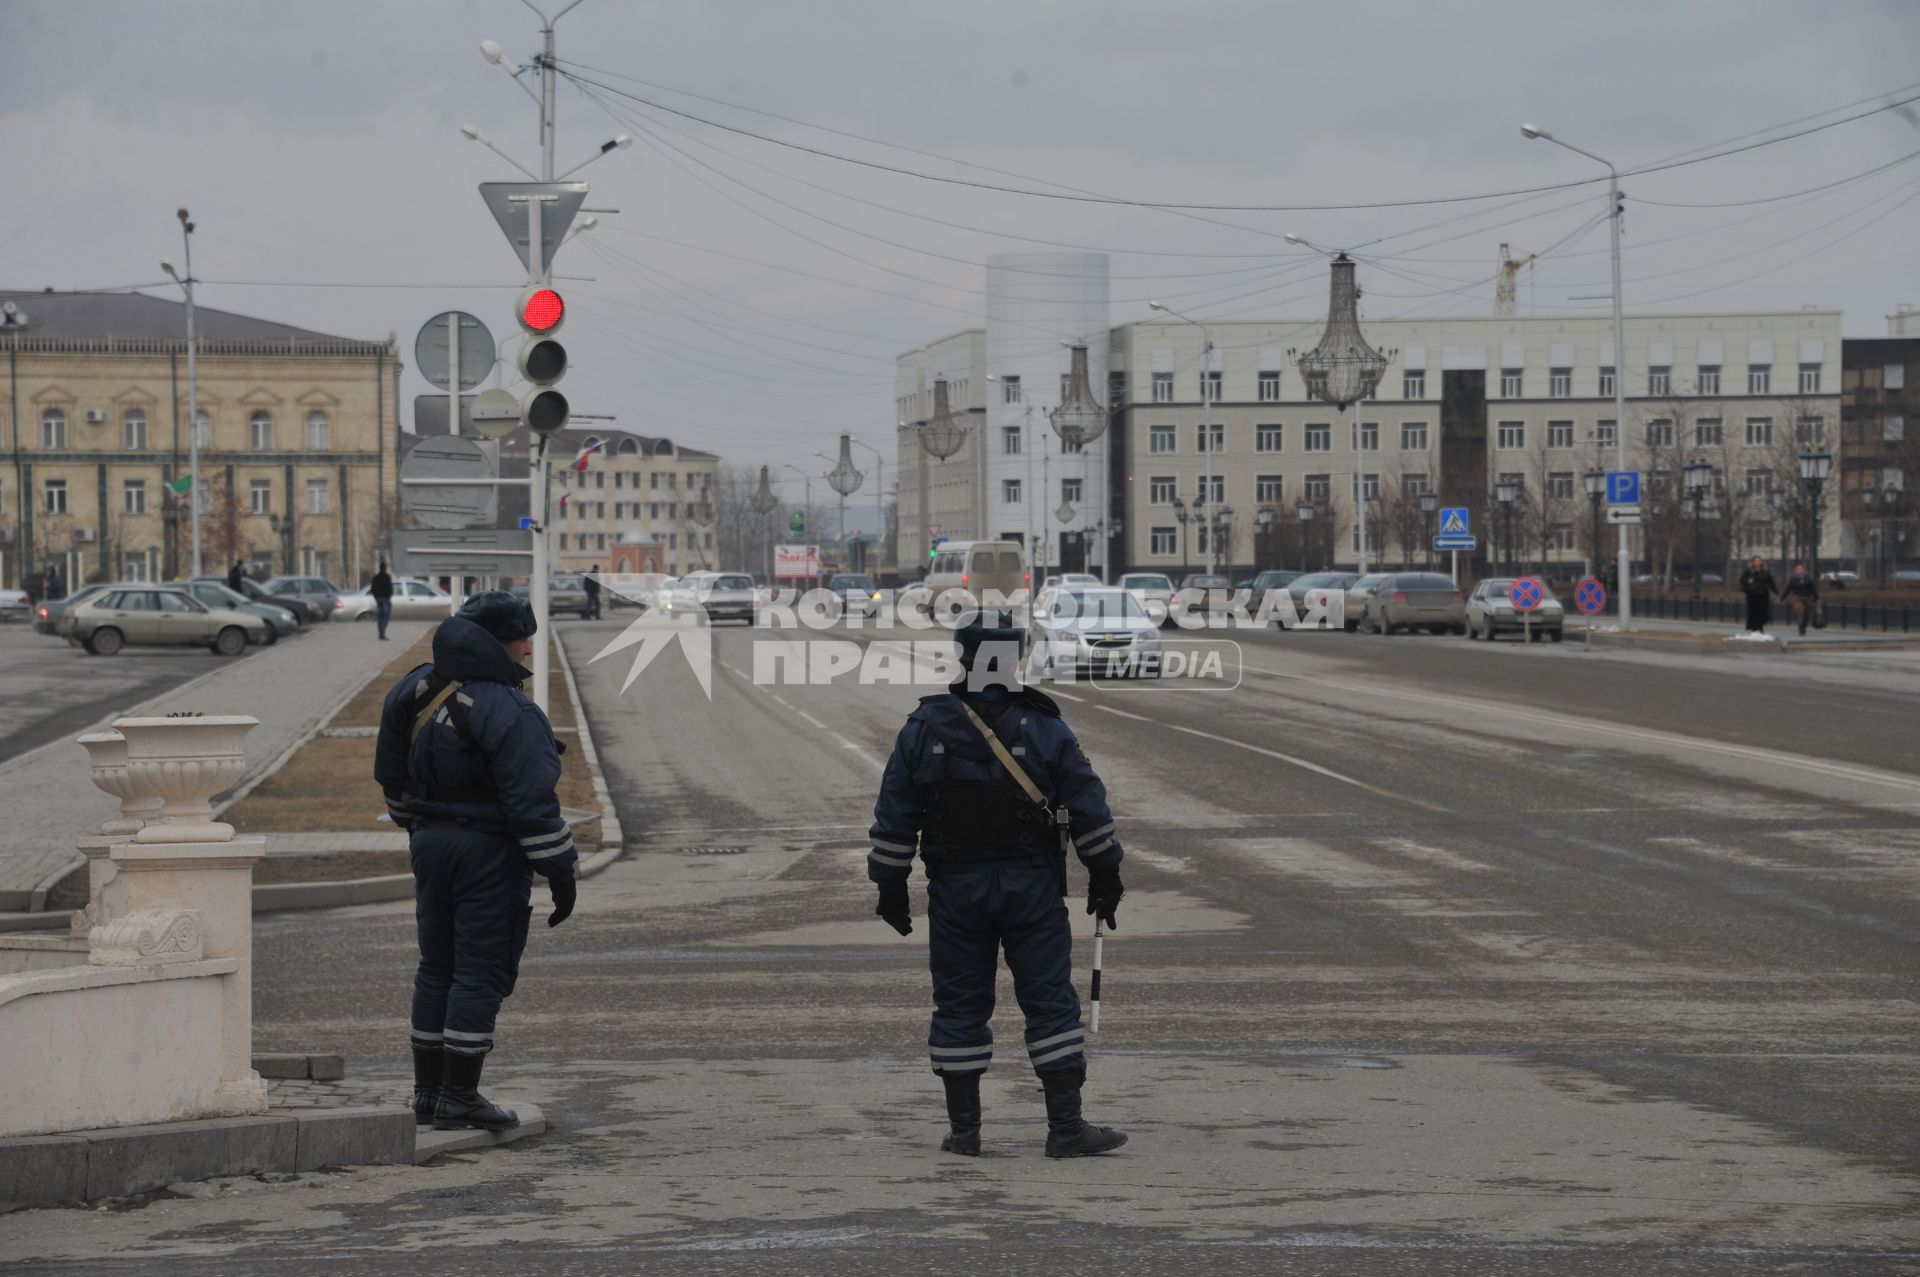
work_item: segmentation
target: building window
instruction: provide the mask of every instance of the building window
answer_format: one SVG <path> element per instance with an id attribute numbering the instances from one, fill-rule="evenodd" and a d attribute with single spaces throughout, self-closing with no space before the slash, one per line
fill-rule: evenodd
<path id="1" fill-rule="evenodd" d="M 1308 452 L 1331 452 L 1331 424 L 1310 425 L 1305 426 L 1304 449 Z"/>
<path id="2" fill-rule="evenodd" d="M 1801 394 L 1818 394 L 1821 390 L 1821 364 L 1800 364 L 1799 369 L 1799 390 Z"/>
<path id="3" fill-rule="evenodd" d="M 1357 451 L 1379 451 L 1379 424 L 1374 422 L 1356 422 L 1353 427 L 1354 434 L 1353 441 Z"/>
<path id="4" fill-rule="evenodd" d="M 1062 500 L 1069 504 L 1079 504 L 1083 499 L 1083 481 L 1079 478 L 1066 478 L 1061 481 L 1061 488 Z"/>
<path id="5" fill-rule="evenodd" d="M 1749 495 L 1764 495 L 1773 489 L 1773 476 L 1771 470 L 1761 469 L 1748 469 L 1745 473 L 1744 492 Z"/>
<path id="6" fill-rule="evenodd" d="M 306 484 L 306 512 L 311 515 L 321 515 L 328 513 L 328 482 L 323 479 L 309 479 Z"/>
<path id="7" fill-rule="evenodd" d="M 144 451 L 148 446 L 148 423 L 144 410 L 139 408 L 129 408 L 123 414 L 123 444 L 127 450 Z"/>
<path id="8" fill-rule="evenodd" d="M 564 552 L 568 550 L 569 534 L 562 532 L 558 534 L 558 549 Z"/>
<path id="9" fill-rule="evenodd" d="M 1904 442 L 1904 414 L 1886 414 L 1883 419 L 1882 426 L 1882 442 Z"/>
<path id="10" fill-rule="evenodd" d="M 131 581 L 147 581 L 147 556 L 142 553 L 130 553 L 123 556 L 122 580 Z"/>
<path id="11" fill-rule="evenodd" d="M 1723 425 L 1721 419 L 1702 419 L 1695 426 L 1695 446 L 1720 446 L 1723 442 Z"/>
<path id="12" fill-rule="evenodd" d="M 659 472 L 651 472 L 649 475 L 649 488 L 656 491 L 660 486 L 660 478 L 661 476 Z"/>
<path id="13" fill-rule="evenodd" d="M 1009 504 L 1016 504 L 1022 502 L 1022 481 L 1018 479 L 1005 479 L 1003 483 L 1003 502 Z"/>
<path id="14" fill-rule="evenodd" d="M 330 449 L 330 421 L 325 411 L 315 410 L 308 413 L 306 420 L 306 449 L 311 452 L 318 451 L 326 451 Z"/>
<path id="15" fill-rule="evenodd" d="M 1150 427 L 1149 450 L 1151 454 L 1173 454 L 1176 450 L 1176 428 L 1171 425 L 1157 425 Z"/>
<path id="16" fill-rule="evenodd" d="M 1649 447 L 1662 448 L 1670 448 L 1674 446 L 1675 434 L 1673 422 L 1669 419 L 1657 418 L 1647 422 L 1647 443 Z"/>
<path id="17" fill-rule="evenodd" d="M 1418 400 L 1424 398 L 1425 379 L 1424 371 L 1403 373 L 1403 399 Z"/>
<path id="18" fill-rule="evenodd" d="M 1325 474 L 1305 476 L 1303 487 L 1305 500 L 1318 505 L 1325 505 L 1330 499 L 1331 489 L 1330 476 Z"/>
<path id="19" fill-rule="evenodd" d="M 1275 453 L 1283 451 L 1284 435 L 1284 427 L 1280 424 L 1265 424 L 1256 426 L 1256 452 Z"/>
<path id="20" fill-rule="evenodd" d="M 197 427 L 193 433 L 198 438 L 192 445 L 202 452 L 211 449 L 213 444 L 213 435 L 211 419 L 207 410 L 200 409 L 195 419 Z"/>
<path id="21" fill-rule="evenodd" d="M 1256 479 L 1256 500 L 1263 503 L 1278 503 L 1284 500 L 1284 477 L 1279 475 L 1258 475 Z"/>
<path id="22" fill-rule="evenodd" d="M 1551 498 L 1570 499 L 1575 495 L 1575 475 L 1571 472 L 1549 472 L 1546 490 Z"/>
<path id="23" fill-rule="evenodd" d="M 1599 369 L 1598 394 L 1602 397 L 1613 397 L 1616 393 L 1616 373 L 1614 368 L 1604 366 Z"/>
<path id="24" fill-rule="evenodd" d="M 1771 369 L 1769 365 L 1758 365 L 1749 367 L 1748 384 L 1748 394 L 1753 395 L 1764 395 L 1770 393 Z"/>
<path id="25" fill-rule="evenodd" d="M 1276 371 L 1261 371 L 1258 377 L 1258 398 L 1260 402 L 1278 402 L 1281 397 L 1281 374 Z"/>
<path id="26" fill-rule="evenodd" d="M 1357 499 L 1369 502 L 1377 501 L 1379 494 L 1379 478 L 1377 474 L 1357 475 L 1353 490 Z"/>
<path id="27" fill-rule="evenodd" d="M 124 480 L 123 485 L 123 512 L 127 514 L 139 515 L 147 513 L 146 486 L 144 480 Z"/>
<path id="28" fill-rule="evenodd" d="M 1152 401 L 1156 403 L 1169 403 L 1173 401 L 1173 374 L 1169 372 L 1163 373 L 1157 372 L 1152 374 Z"/>
<path id="29" fill-rule="evenodd" d="M 1201 378 L 1201 391 L 1203 400 L 1209 402 L 1219 402 L 1221 397 L 1223 372 L 1217 371 L 1204 372 Z"/>
<path id="30" fill-rule="evenodd" d="M 1571 551 L 1575 548 L 1574 533 L 1571 524 L 1557 524 L 1548 529 L 1548 549 L 1558 551 Z"/>
<path id="31" fill-rule="evenodd" d="M 255 479 L 250 481 L 250 513 L 257 515 L 268 515 L 272 509 L 272 480 Z"/>
<path id="32" fill-rule="evenodd" d="M 1404 451 L 1414 451 L 1425 452 L 1429 446 L 1429 426 L 1424 422 L 1401 423 L 1400 447 Z"/>
<path id="33" fill-rule="evenodd" d="M 1523 370 L 1507 369 L 1502 371 L 1501 378 L 1501 393 L 1503 398 L 1514 399 L 1522 397 L 1523 389 Z"/>
<path id="34" fill-rule="evenodd" d="M 50 479 L 45 482 L 44 495 L 44 512 L 48 514 L 66 514 L 68 510 L 66 480 Z"/>
<path id="35" fill-rule="evenodd" d="M 1212 423 L 1196 427 L 1196 448 L 1199 453 L 1220 452 L 1224 445 L 1224 423 Z M 1209 447 L 1209 435 L 1212 439 Z"/>
<path id="36" fill-rule="evenodd" d="M 1177 478 L 1170 476 L 1156 476 L 1150 479 L 1149 488 L 1149 502 L 1154 505 L 1170 505 L 1177 495 Z"/>
<path id="37" fill-rule="evenodd" d="M 1117 371 L 1109 372 L 1108 387 L 1109 398 L 1108 406 L 1109 412 L 1118 412 L 1126 406 L 1126 373 Z"/>
<path id="38" fill-rule="evenodd" d="M 1225 476 L 1215 475 L 1210 478 L 1206 476 L 1197 476 L 1195 488 L 1197 502 L 1203 503 L 1210 502 L 1217 506 L 1225 501 Z M 1211 485 L 1211 494 L 1207 491 Z"/>
<path id="39" fill-rule="evenodd" d="M 67 423 L 64 411 L 58 408 L 47 408 L 42 415 L 42 448 L 49 450 L 64 450 L 67 446 Z"/>
<path id="40" fill-rule="evenodd" d="M 1422 493 L 1430 490 L 1429 480 L 1430 476 L 1424 473 L 1404 473 L 1401 484 L 1403 496 L 1416 498 Z"/>
<path id="41" fill-rule="evenodd" d="M 1602 420 L 1597 422 L 1594 438 L 1595 445 L 1606 447 L 1614 447 L 1617 441 L 1616 423 L 1611 420 Z"/>
<path id="42" fill-rule="evenodd" d="M 1554 398 L 1571 398 L 1571 368 L 1552 368 L 1550 372 L 1550 378 L 1549 397 Z"/>
<path id="43" fill-rule="evenodd" d="M 1171 527 L 1153 527 L 1150 534 L 1150 554 L 1157 556 L 1173 556 L 1176 552 L 1176 529 Z"/>
<path id="44" fill-rule="evenodd" d="M 1004 455 L 1019 455 L 1022 451 L 1021 427 L 1017 426 L 1002 427 L 1003 451 Z"/>
<path id="45" fill-rule="evenodd" d="M 1002 388 L 1004 404 L 1017 404 L 1022 401 L 1021 382 L 1019 376 L 1001 377 L 1000 382 Z"/>
<path id="46" fill-rule="evenodd" d="M 1525 445 L 1526 424 L 1518 422 L 1500 422 L 1497 428 L 1497 447 L 1504 450 L 1524 449 Z"/>
<path id="47" fill-rule="evenodd" d="M 1746 443 L 1750 446 L 1770 446 L 1772 442 L 1773 424 L 1771 418 L 1749 418 L 1746 422 Z"/>
<path id="48" fill-rule="evenodd" d="M 1649 367 L 1648 376 L 1648 395 L 1653 396 L 1667 396 L 1670 392 L 1670 367 L 1666 366 Z"/>
<path id="49" fill-rule="evenodd" d="M 1548 448 L 1553 449 L 1571 449 L 1574 445 L 1574 423 L 1570 421 L 1549 421 L 1548 426 Z"/>
<path id="50" fill-rule="evenodd" d="M 255 410 L 249 416 L 249 448 L 255 451 L 269 451 L 273 449 L 272 430 L 272 420 L 270 414 L 263 410 Z"/>
<path id="51" fill-rule="evenodd" d="M 1824 419 L 1815 417 L 1799 419 L 1796 423 L 1796 441 L 1802 447 L 1824 445 Z"/>
<path id="52" fill-rule="evenodd" d="M 1707 396 L 1718 395 L 1720 391 L 1720 366 L 1700 366 L 1697 375 L 1697 390 L 1700 395 Z"/>

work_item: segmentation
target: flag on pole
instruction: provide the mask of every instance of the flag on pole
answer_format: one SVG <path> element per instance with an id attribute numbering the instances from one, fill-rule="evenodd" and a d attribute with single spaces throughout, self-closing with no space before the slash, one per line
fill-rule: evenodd
<path id="1" fill-rule="evenodd" d="M 184 496 L 191 490 L 193 482 L 191 474 L 169 481 L 167 487 L 175 494 Z"/>
<path id="2" fill-rule="evenodd" d="M 587 469 L 590 456 L 603 448 L 604 442 L 595 438 L 579 451 L 571 467 L 576 472 L 583 472 Z"/>

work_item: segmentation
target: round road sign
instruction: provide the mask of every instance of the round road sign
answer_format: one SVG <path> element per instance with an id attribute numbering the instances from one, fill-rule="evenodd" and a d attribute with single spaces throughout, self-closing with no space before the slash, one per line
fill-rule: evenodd
<path id="1" fill-rule="evenodd" d="M 1586 577 L 1577 584 L 1575 594 L 1576 606 L 1581 613 L 1591 616 L 1604 610 L 1607 604 L 1608 596 L 1604 584 L 1596 578 Z"/>
<path id="2" fill-rule="evenodd" d="M 480 393 L 474 400 L 471 410 L 471 422 L 475 431 L 488 438 L 502 438 L 517 428 L 521 420 L 521 403 L 519 398 L 510 392 L 502 389 L 492 389 Z"/>
<path id="3" fill-rule="evenodd" d="M 473 315 L 463 312 L 444 312 L 429 319 L 420 329 L 416 339 L 416 369 L 432 384 L 444 390 L 449 388 L 453 369 L 449 364 L 457 364 L 459 387 L 462 391 L 474 389 L 492 372 L 496 358 L 494 339 L 484 323 Z M 458 326 L 457 340 L 449 341 L 449 315 Z"/>
<path id="4" fill-rule="evenodd" d="M 1540 607 L 1545 595 L 1544 585 L 1538 580 L 1531 577 L 1523 577 L 1514 581 L 1510 589 L 1510 598 L 1515 609 L 1524 612 L 1530 612 Z"/>

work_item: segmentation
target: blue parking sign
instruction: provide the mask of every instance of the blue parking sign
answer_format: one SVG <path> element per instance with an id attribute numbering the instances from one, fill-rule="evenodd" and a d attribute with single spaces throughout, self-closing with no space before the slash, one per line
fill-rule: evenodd
<path id="1" fill-rule="evenodd" d="M 1608 471 L 1606 477 L 1606 500 L 1608 505 L 1640 505 L 1641 474 L 1636 471 Z"/>

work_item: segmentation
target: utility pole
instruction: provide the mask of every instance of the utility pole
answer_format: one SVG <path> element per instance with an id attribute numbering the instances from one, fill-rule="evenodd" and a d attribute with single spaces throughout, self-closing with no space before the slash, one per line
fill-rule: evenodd
<path id="1" fill-rule="evenodd" d="M 162 263 L 163 271 L 181 285 L 185 294 L 187 348 L 189 413 L 189 503 L 191 534 L 191 577 L 203 575 L 198 420 L 197 395 L 197 346 L 195 324 L 194 280 L 191 265 L 191 235 L 195 228 L 187 209 L 181 208 L 176 211 L 183 230 L 185 275 L 177 274 L 170 263 Z"/>

